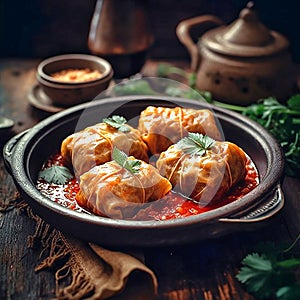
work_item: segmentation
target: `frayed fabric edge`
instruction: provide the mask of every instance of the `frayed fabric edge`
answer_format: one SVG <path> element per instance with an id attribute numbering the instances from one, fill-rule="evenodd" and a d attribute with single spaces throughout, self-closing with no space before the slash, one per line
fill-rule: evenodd
<path id="1" fill-rule="evenodd" d="M 38 241 L 43 246 L 39 256 L 40 261 L 36 266 L 34 270 L 37 272 L 47 269 L 56 269 L 55 273 L 56 293 L 56 299 L 62 300 L 73 299 L 82 299 L 82 297 L 87 296 L 93 292 L 95 287 L 92 283 L 90 283 L 87 277 L 81 269 L 77 267 L 77 263 L 71 255 L 71 251 L 66 244 L 63 236 L 60 231 L 53 228 L 39 217 L 33 213 L 32 209 L 25 202 L 21 202 L 18 207 L 21 211 L 26 211 L 28 217 L 35 221 L 35 231 L 33 235 L 28 236 L 27 244 L 28 248 L 34 248 Z M 63 265 L 57 268 L 56 265 Z M 70 282 L 66 286 L 65 282 Z"/>
<path id="2" fill-rule="evenodd" d="M 96 245 L 92 245 L 66 236 L 59 231 L 53 228 L 39 217 L 33 213 L 32 209 L 25 203 L 19 207 L 24 211 L 25 210 L 30 218 L 34 220 L 36 224 L 34 234 L 28 237 L 28 248 L 34 248 L 38 241 L 43 246 L 39 257 L 40 261 L 35 268 L 36 272 L 47 269 L 55 270 L 56 294 L 56 300 L 78 300 L 82 298 L 92 300 L 109 298 L 114 295 L 121 293 L 124 289 L 130 273 L 138 270 L 148 275 L 151 283 L 150 293 L 154 297 L 157 293 L 157 280 L 155 274 L 137 259 L 127 254 L 110 251 Z M 102 258 L 102 255 L 114 256 L 115 255 L 121 256 L 120 261 L 125 261 L 130 262 L 130 268 L 118 265 L 111 265 Z M 115 268 L 116 274 L 122 273 L 122 277 L 118 279 L 117 285 L 115 280 L 110 278 L 111 272 L 111 268 Z M 123 284 L 120 288 L 120 279 Z M 108 285 L 112 282 L 112 286 Z"/>

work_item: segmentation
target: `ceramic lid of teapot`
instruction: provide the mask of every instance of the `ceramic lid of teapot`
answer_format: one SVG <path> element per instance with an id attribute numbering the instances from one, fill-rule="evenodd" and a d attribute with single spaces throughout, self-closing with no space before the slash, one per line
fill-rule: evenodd
<path id="1" fill-rule="evenodd" d="M 284 36 L 277 32 L 268 29 L 258 18 L 256 11 L 255 11 L 253 2 L 249 2 L 245 8 L 240 13 L 239 18 L 229 25 L 216 28 L 209 31 L 203 35 L 201 40 L 202 44 L 214 51 L 222 54 L 238 56 L 242 57 L 265 56 L 271 55 L 281 51 L 286 50 L 289 46 L 289 41 Z"/>

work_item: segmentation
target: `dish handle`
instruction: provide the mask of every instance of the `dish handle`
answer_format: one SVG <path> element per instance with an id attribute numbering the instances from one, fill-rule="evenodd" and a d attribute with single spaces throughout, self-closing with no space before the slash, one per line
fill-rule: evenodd
<path id="1" fill-rule="evenodd" d="M 283 192 L 280 184 L 278 183 L 272 192 L 267 195 L 259 205 L 252 210 L 234 215 L 226 218 L 220 218 L 219 221 L 226 223 L 251 223 L 263 221 L 271 217 L 276 214 L 281 210 L 284 205 L 285 200 Z"/>
<path id="2" fill-rule="evenodd" d="M 30 129 L 28 129 L 18 134 L 13 137 L 4 145 L 3 149 L 3 153 L 4 163 L 9 174 L 12 175 L 12 168 L 11 170 L 12 161 L 14 150 L 15 147 L 21 138 L 26 134 L 27 134 Z"/>

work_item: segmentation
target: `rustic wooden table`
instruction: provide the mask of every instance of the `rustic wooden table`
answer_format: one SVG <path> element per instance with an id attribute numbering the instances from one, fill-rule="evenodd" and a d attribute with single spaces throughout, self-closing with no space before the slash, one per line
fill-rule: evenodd
<path id="1" fill-rule="evenodd" d="M 159 284 L 158 300 L 217 299 L 253 299 L 235 277 L 243 257 L 252 250 L 253 245 L 263 241 L 286 242 L 293 242 L 300 230 L 300 180 L 293 178 L 284 178 L 283 188 L 286 199 L 286 203 L 282 211 L 264 227 L 256 231 L 233 234 L 212 240 L 207 240 L 196 244 L 155 249 L 146 249 L 144 253 L 147 265 L 156 273 Z M 34 232 L 34 222 L 25 215 L 19 214 L 17 209 L 9 208 L 4 212 L 3 207 L 0 211 L 0 299 L 49 299 L 55 296 L 55 281 L 52 271 L 33 272 L 41 249 L 35 248 L 27 249 L 27 237 Z M 50 114 L 30 106 L 27 96 L 36 83 L 35 76 L 35 70 L 38 60 L 1 59 L 0 64 L 0 114 L 15 119 L 15 125 L 11 132 L 0 132 L 1 148 L 10 137 L 32 126 Z M 0 200 L 4 205 L 15 197 L 16 189 L 10 176 L 5 169 L 2 156 L 0 162 Z M 155 61 L 149 61 L 144 68 L 144 73 L 152 76 L 157 65 Z"/>

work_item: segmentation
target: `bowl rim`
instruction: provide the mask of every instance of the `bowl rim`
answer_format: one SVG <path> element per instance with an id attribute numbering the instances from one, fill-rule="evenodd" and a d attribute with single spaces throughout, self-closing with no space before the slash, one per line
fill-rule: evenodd
<path id="1" fill-rule="evenodd" d="M 112 65 L 106 59 L 94 55 L 84 54 L 61 54 L 63 55 L 58 55 L 47 58 L 43 60 L 38 64 L 36 74 L 41 78 L 50 83 L 54 85 L 60 85 L 64 86 L 71 85 L 69 86 L 75 85 L 75 86 L 102 81 L 108 77 L 112 77 L 113 71 Z M 62 61 L 65 60 L 83 60 L 95 62 L 99 65 L 103 66 L 104 70 L 100 77 L 92 80 L 86 81 L 82 81 L 74 82 L 70 81 L 66 82 L 58 80 L 44 72 L 44 68 L 50 63 Z"/>
<path id="2" fill-rule="evenodd" d="M 42 77 L 41 77 L 39 73 L 36 73 L 36 78 L 39 84 L 53 89 L 66 89 L 70 90 L 74 89 L 87 88 L 97 86 L 102 84 L 103 83 L 108 82 L 112 79 L 114 74 L 112 69 L 111 72 L 106 76 L 102 78 L 103 77 L 94 80 L 88 81 L 75 82 L 71 84 L 67 82 L 62 82 L 56 81 L 58 82 L 52 82 L 47 80 Z"/>
<path id="3" fill-rule="evenodd" d="M 195 100 L 185 100 L 186 105 L 198 103 L 204 108 L 212 109 L 214 113 L 223 114 L 229 118 L 234 118 L 239 122 L 242 127 L 247 127 L 259 134 L 260 140 L 265 142 L 270 146 L 267 150 L 267 155 L 271 156 L 273 160 L 278 159 L 279 168 L 274 170 L 273 165 L 268 165 L 264 180 L 267 181 L 265 185 L 260 184 L 253 190 L 238 200 L 210 211 L 197 215 L 184 218 L 160 221 L 123 220 L 106 218 L 100 216 L 84 214 L 64 207 L 52 201 L 43 195 L 39 191 L 27 174 L 26 165 L 25 149 L 30 141 L 40 134 L 42 129 L 63 120 L 69 116 L 73 116 L 79 113 L 90 105 L 89 102 L 77 105 L 57 113 L 43 120 L 30 129 L 19 141 L 16 146 L 14 153 L 18 153 L 14 158 L 14 166 L 13 175 L 18 184 L 26 194 L 30 196 L 39 205 L 61 215 L 67 216 L 78 221 L 99 226 L 107 226 L 124 230 L 150 230 L 158 227 L 161 229 L 168 229 L 177 228 L 181 226 L 192 226 L 196 224 L 213 222 L 224 216 L 232 215 L 240 211 L 247 203 L 248 205 L 255 203 L 259 197 L 265 197 L 280 181 L 283 175 L 284 159 L 282 150 L 277 142 L 265 128 L 248 118 L 237 113 L 206 103 Z M 123 104 L 135 100 L 155 100 L 170 101 L 183 100 L 183 98 L 160 96 L 121 96 L 93 101 L 92 106 L 104 105 L 113 102 L 119 102 Z M 254 197 L 254 193 L 258 194 Z"/>

